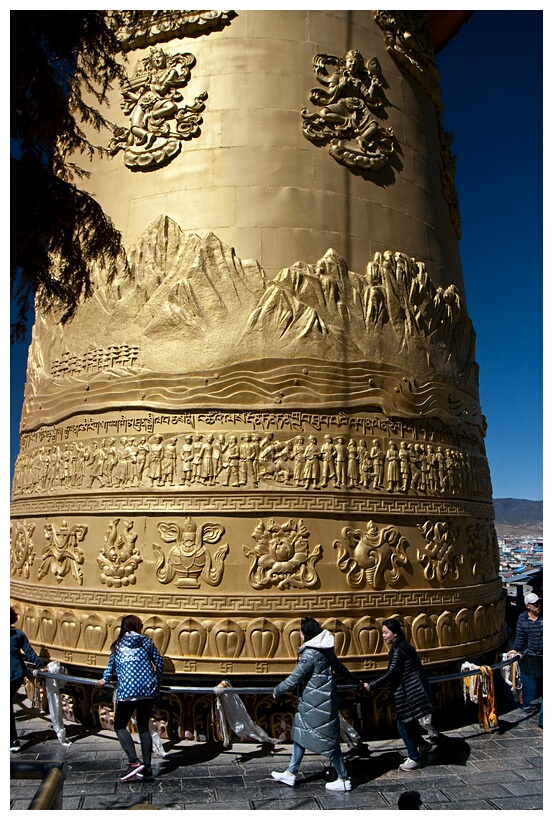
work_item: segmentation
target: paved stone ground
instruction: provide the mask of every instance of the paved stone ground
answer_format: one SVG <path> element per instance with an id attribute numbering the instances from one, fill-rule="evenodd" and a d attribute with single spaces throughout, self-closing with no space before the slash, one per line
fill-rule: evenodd
<path id="1" fill-rule="evenodd" d="M 118 778 L 126 764 L 114 732 L 69 725 L 66 733 L 73 745 L 61 747 L 47 718 L 32 707 L 29 701 L 21 700 L 15 707 L 23 750 L 11 756 L 12 760 L 66 761 L 68 769 L 63 791 L 63 810 L 119 810 L 143 808 L 173 810 L 396 810 L 399 795 L 405 790 L 418 790 L 425 810 L 526 810 L 543 808 L 542 731 L 536 718 L 516 709 L 501 715 L 497 730 L 488 734 L 476 724 L 441 733 L 438 743 L 424 758 L 424 768 L 407 773 L 397 769 L 404 756 L 404 747 L 399 738 L 370 742 L 370 755 L 351 759 L 348 764 L 353 786 L 351 793 L 339 794 L 326 791 L 324 787 L 328 775 L 323 758 L 307 753 L 294 789 L 271 779 L 271 770 L 286 770 L 291 746 L 281 745 L 267 749 L 255 744 L 237 743 L 228 750 L 219 745 L 185 741 L 164 743 L 167 757 L 153 757 L 154 781 L 120 783 Z M 10 809 L 26 810 L 40 781 L 11 779 Z"/>

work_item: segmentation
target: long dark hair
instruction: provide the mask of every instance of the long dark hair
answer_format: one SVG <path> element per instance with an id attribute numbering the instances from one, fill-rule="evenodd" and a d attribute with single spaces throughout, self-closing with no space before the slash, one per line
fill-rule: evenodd
<path id="1" fill-rule="evenodd" d="M 395 618 L 391 618 L 383 621 L 382 626 L 386 626 L 396 637 L 396 644 L 406 640 L 402 627 L 399 621 Z"/>
<path id="2" fill-rule="evenodd" d="M 138 616 L 132 615 L 123 616 L 119 633 L 117 637 L 110 647 L 111 652 L 115 652 L 116 649 L 119 643 L 126 633 L 133 632 L 140 633 L 143 626 L 142 622 Z"/>
<path id="3" fill-rule="evenodd" d="M 301 624 L 301 631 L 305 639 L 308 640 L 312 639 L 323 631 L 323 629 L 319 623 L 314 619 L 307 616 L 302 619 Z"/>

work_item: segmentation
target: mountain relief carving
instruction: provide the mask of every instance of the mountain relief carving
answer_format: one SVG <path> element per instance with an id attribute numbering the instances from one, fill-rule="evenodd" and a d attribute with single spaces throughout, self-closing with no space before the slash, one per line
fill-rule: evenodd
<path id="1" fill-rule="evenodd" d="M 38 316 L 28 365 L 28 396 L 55 393 L 86 382 L 90 387 L 89 402 L 95 381 L 105 383 L 122 377 L 147 379 L 150 374 L 182 374 L 208 370 L 223 373 L 230 369 L 250 371 L 241 381 L 259 381 L 270 362 L 319 361 L 321 367 L 355 368 L 359 362 L 371 387 L 369 375 L 394 373 L 410 382 L 408 393 L 442 390 L 452 396 L 456 388 L 461 396 L 449 401 L 464 403 L 463 395 L 477 402 L 477 367 L 474 360 L 474 330 L 456 286 L 435 287 L 423 263 L 395 250 L 376 253 L 363 274 L 350 271 L 345 260 L 332 248 L 313 264 L 299 261 L 279 272 L 271 282 L 256 260 L 239 260 L 233 248 L 223 244 L 214 234 L 185 233 L 167 216 L 158 218 L 127 252 L 131 273 L 117 275 L 110 285 L 99 271 L 94 295 L 81 305 L 73 322 L 61 326 L 54 315 Z"/>

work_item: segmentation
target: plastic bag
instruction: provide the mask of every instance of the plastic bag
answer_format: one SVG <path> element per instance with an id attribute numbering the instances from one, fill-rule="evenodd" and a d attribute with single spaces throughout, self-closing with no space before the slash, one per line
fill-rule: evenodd
<path id="1" fill-rule="evenodd" d="M 63 723 L 63 715 L 61 701 L 60 683 L 57 679 L 45 678 L 45 685 L 50 717 L 54 731 L 55 731 L 59 741 L 64 746 L 70 746 L 71 742 L 66 738 L 66 730 Z M 67 670 L 57 661 L 52 661 L 46 665 L 49 672 L 61 674 L 67 674 Z"/>
<path id="2" fill-rule="evenodd" d="M 214 690 L 216 697 L 216 711 L 222 742 L 227 747 L 231 745 L 230 734 L 230 729 L 241 739 L 249 738 L 263 744 L 276 744 L 277 740 L 268 736 L 264 731 L 252 721 L 240 697 L 231 691 L 232 687 L 229 681 L 223 680 Z"/>
<path id="3" fill-rule="evenodd" d="M 339 715 L 340 741 L 346 743 L 350 749 L 356 748 L 362 744 L 361 738 L 359 734 L 350 723 L 347 722 L 341 713 Z"/>

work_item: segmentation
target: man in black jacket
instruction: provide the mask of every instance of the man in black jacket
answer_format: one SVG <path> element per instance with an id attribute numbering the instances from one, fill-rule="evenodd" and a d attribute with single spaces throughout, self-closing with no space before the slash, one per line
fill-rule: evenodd
<path id="1" fill-rule="evenodd" d="M 524 597 L 526 611 L 520 614 L 517 621 L 515 640 L 510 655 L 522 654 L 521 666 L 522 688 L 523 699 L 522 708 L 526 711 L 533 711 L 532 702 L 542 694 L 543 678 L 543 627 L 542 602 L 536 593 L 531 592 Z"/>

